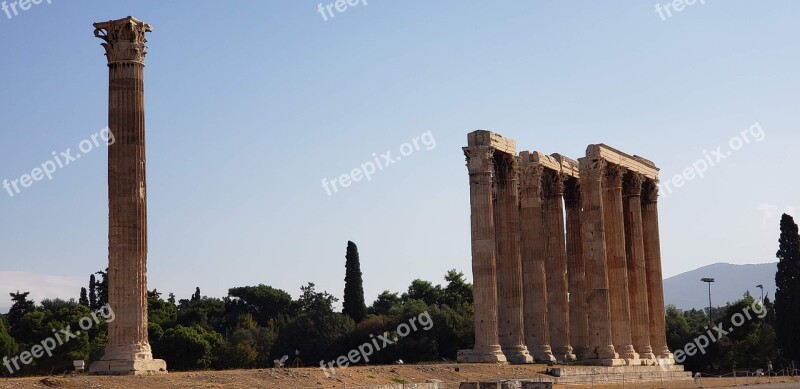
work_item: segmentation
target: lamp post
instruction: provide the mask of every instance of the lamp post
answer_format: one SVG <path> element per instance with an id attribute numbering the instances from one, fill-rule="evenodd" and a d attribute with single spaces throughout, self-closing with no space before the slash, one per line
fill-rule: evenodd
<path id="1" fill-rule="evenodd" d="M 764 285 L 760 284 L 755 287 L 759 288 L 761 291 L 761 304 L 765 303 L 764 302 L 764 297 L 763 286 Z"/>
<path id="2" fill-rule="evenodd" d="M 715 278 L 702 278 L 701 281 L 704 282 L 708 283 L 709 299 L 709 310 L 708 312 L 709 320 L 713 325 L 713 321 L 711 317 L 712 308 L 711 291 L 711 283 L 715 282 Z"/>

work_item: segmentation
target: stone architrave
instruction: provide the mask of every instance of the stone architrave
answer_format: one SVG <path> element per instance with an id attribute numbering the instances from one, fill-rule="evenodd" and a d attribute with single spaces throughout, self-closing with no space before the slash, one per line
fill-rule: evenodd
<path id="1" fill-rule="evenodd" d="M 609 284 L 610 294 L 612 337 L 614 345 L 621 359 L 625 359 L 628 364 L 639 364 L 639 357 L 632 346 L 630 323 L 630 311 L 627 272 L 627 263 L 625 249 L 625 240 L 622 193 L 622 179 L 626 171 L 624 167 L 610 163 L 606 171 L 604 183 L 604 196 L 603 200 Z"/>
<path id="2" fill-rule="evenodd" d="M 518 157 L 512 154 L 500 153 L 495 153 L 495 176 L 496 202 L 495 223 L 497 246 L 497 260 L 498 276 L 497 285 L 499 310 L 498 315 L 499 328 L 498 332 L 500 344 L 503 352 L 509 362 L 518 363 L 529 363 L 533 361 L 525 343 L 523 309 L 522 265 L 520 243 L 519 206 L 519 189 L 518 185 L 519 165 Z"/>
<path id="3" fill-rule="evenodd" d="M 488 146 L 474 146 L 463 148 L 466 157 L 469 174 L 471 215 L 471 235 L 474 309 L 475 345 L 473 349 L 458 351 L 458 362 L 479 363 L 507 362 L 499 344 L 498 329 L 496 250 L 492 185 L 494 149 Z"/>
<path id="4" fill-rule="evenodd" d="M 521 188 L 520 211 L 522 259 L 523 277 L 523 301 L 524 305 L 525 343 L 535 361 L 548 363 L 556 361 L 550 346 L 546 301 L 548 301 L 545 271 L 546 247 L 546 237 L 544 233 L 542 184 L 543 166 L 529 162 L 527 153 L 522 153 L 522 161 L 520 177 Z"/>
<path id="5" fill-rule="evenodd" d="M 145 167 L 145 130 L 143 74 L 146 51 L 145 33 L 152 30 L 150 25 L 131 17 L 127 18 L 94 24 L 94 34 L 103 40 L 109 69 L 109 103 L 108 126 L 116 141 L 108 149 L 109 243 L 109 306 L 115 313 L 115 320 L 108 324 L 108 341 L 104 356 L 90 366 L 90 373 L 114 375 L 147 375 L 167 372 L 164 360 L 154 360 L 148 338 L 147 283 L 146 269 L 147 257 L 147 211 Z"/>
<path id="6" fill-rule="evenodd" d="M 565 184 L 564 198 L 566 218 L 567 273 L 568 279 L 569 301 L 570 342 L 577 357 L 585 356 L 589 351 L 588 313 L 586 304 L 587 292 L 585 259 L 583 255 L 583 246 L 581 230 L 581 196 L 579 178 L 570 177 Z"/>
<path id="7" fill-rule="evenodd" d="M 553 355 L 560 361 L 571 361 L 576 359 L 570 344 L 570 335 L 567 275 L 567 260 L 564 215 L 563 198 L 565 175 L 548 169 L 543 175 L 544 211 L 544 218 L 547 241 L 547 261 L 546 265 L 548 294 L 548 312 L 550 339 Z"/>

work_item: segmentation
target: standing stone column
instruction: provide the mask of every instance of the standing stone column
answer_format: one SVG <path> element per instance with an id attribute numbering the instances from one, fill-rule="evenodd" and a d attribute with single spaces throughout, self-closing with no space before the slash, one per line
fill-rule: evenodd
<path id="1" fill-rule="evenodd" d="M 496 256 L 496 249 L 492 185 L 494 149 L 488 147 L 463 147 L 466 156 L 470 185 L 471 225 L 471 236 L 473 283 L 473 294 L 475 315 L 475 344 L 473 349 L 459 351 L 458 360 L 462 362 L 482 363 L 501 362 L 507 361 L 499 345 L 498 330 L 498 308 Z"/>
<path id="2" fill-rule="evenodd" d="M 523 154 L 523 162 L 520 176 L 521 188 L 520 213 L 523 280 L 523 290 L 525 343 L 536 362 L 554 362 L 555 358 L 552 353 L 549 340 L 549 330 L 546 303 L 548 299 L 545 274 L 546 238 L 544 233 L 543 214 L 542 182 L 543 166 L 526 162 L 527 155 Z"/>
<path id="3" fill-rule="evenodd" d="M 548 294 L 548 313 L 551 344 L 554 356 L 560 361 L 568 361 L 576 359 L 569 341 L 569 314 L 567 276 L 567 266 L 563 198 L 565 175 L 551 170 L 545 170 L 543 182 L 544 194 L 544 220 L 547 239 L 547 261 L 546 265 Z"/>
<path id="4" fill-rule="evenodd" d="M 586 303 L 586 285 L 585 274 L 586 268 L 583 254 L 581 226 L 581 202 L 580 185 L 577 178 L 569 178 L 566 183 L 564 197 L 566 212 L 567 275 L 568 275 L 570 342 L 578 356 L 585 356 L 588 352 L 589 337 L 588 326 L 588 315 Z"/>
<path id="5" fill-rule="evenodd" d="M 586 265 L 587 284 L 588 294 L 587 299 L 589 330 L 589 349 L 588 358 L 593 359 L 595 363 L 606 365 L 616 365 L 621 364 L 612 342 L 610 323 L 610 309 L 608 277 L 606 263 L 605 233 L 602 196 L 602 178 L 605 172 L 606 162 L 601 159 L 580 158 L 579 162 L 580 170 L 580 183 L 582 195 L 582 210 L 581 217 L 582 223 L 583 249 Z"/>
<path id="6" fill-rule="evenodd" d="M 657 202 L 658 198 L 658 186 L 655 180 L 647 179 L 644 184 L 641 198 L 642 210 L 643 244 L 647 275 L 647 287 L 649 314 L 649 333 L 651 346 L 656 357 L 660 359 L 660 363 L 673 363 L 673 356 L 668 347 L 666 341 L 665 317 L 659 229 Z"/>
<path id="7" fill-rule="evenodd" d="M 522 270 L 520 246 L 519 203 L 518 181 L 519 169 L 518 157 L 504 153 L 495 153 L 495 159 L 496 177 L 495 181 L 496 189 L 496 206 L 495 221 L 497 237 L 498 269 L 498 280 L 497 285 L 499 309 L 499 340 L 504 354 L 509 362 L 522 363 L 531 363 L 532 359 L 525 344 L 523 310 L 522 281 Z"/>
<path id="8" fill-rule="evenodd" d="M 612 337 L 614 345 L 621 358 L 628 360 L 629 364 L 637 363 L 638 356 L 632 345 L 630 323 L 630 314 L 625 243 L 622 191 L 622 179 L 626 169 L 618 165 L 611 165 L 607 167 L 604 183 L 604 196 L 603 200 L 605 229 L 606 233 L 606 245 L 608 256 L 608 273 L 610 292 L 612 333 Z"/>
<path id="9" fill-rule="evenodd" d="M 641 206 L 641 195 L 644 176 L 638 173 L 629 171 L 624 177 L 623 188 L 623 197 L 624 221 L 627 263 L 627 271 L 630 302 L 632 341 L 636 351 L 642 359 L 655 360 L 650 343 L 649 330 L 647 279 L 643 238 Z"/>
<path id="10" fill-rule="evenodd" d="M 115 139 L 115 143 L 109 146 L 108 186 L 109 204 L 109 305 L 115 312 L 115 320 L 108 324 L 108 341 L 103 358 L 90 366 L 90 372 L 101 374 L 154 374 L 166 372 L 166 363 L 162 360 L 153 360 L 148 338 L 147 288 L 146 273 L 147 251 L 147 225 L 145 159 L 145 132 L 143 74 L 146 45 L 145 33 L 152 31 L 151 26 L 131 17 L 95 24 L 94 34 L 103 40 L 109 67 L 109 107 L 108 126 Z"/>

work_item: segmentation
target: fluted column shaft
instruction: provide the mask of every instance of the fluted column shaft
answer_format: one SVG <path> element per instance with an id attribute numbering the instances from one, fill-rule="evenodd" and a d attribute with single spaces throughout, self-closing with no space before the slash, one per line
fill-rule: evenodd
<path id="1" fill-rule="evenodd" d="M 495 181 L 496 189 L 496 208 L 495 219 L 498 260 L 498 281 L 497 285 L 499 309 L 499 338 L 502 349 L 507 359 L 512 362 L 523 363 L 532 361 L 525 344 L 524 331 L 522 283 L 522 269 L 520 245 L 519 204 L 519 189 L 518 184 L 519 166 L 518 157 L 498 152 L 495 156 L 496 177 Z"/>
<path id="2" fill-rule="evenodd" d="M 496 249 L 492 185 L 494 150 L 488 147 L 469 147 L 464 149 L 467 160 L 470 181 L 471 237 L 473 281 L 474 316 L 475 324 L 475 345 L 469 356 L 468 361 L 475 362 L 505 361 L 500 349 L 498 334 L 498 309 L 496 257 Z"/>
<path id="3" fill-rule="evenodd" d="M 566 183 L 564 198 L 566 213 L 567 274 L 568 281 L 569 299 L 570 342 L 576 355 L 584 355 L 588 353 L 589 336 L 588 327 L 588 315 L 586 303 L 587 291 L 585 275 L 586 268 L 583 254 L 581 226 L 581 198 L 579 180 L 571 177 Z"/>
<path id="4" fill-rule="evenodd" d="M 647 179 L 644 184 L 641 200 L 642 208 L 643 243 L 647 274 L 647 288 L 649 312 L 649 333 L 651 346 L 656 357 L 671 360 L 673 357 L 666 343 L 666 331 L 661 257 L 657 201 L 658 199 L 658 189 L 657 182 L 651 179 Z"/>
<path id="5" fill-rule="evenodd" d="M 582 197 L 582 214 L 583 252 L 586 264 L 587 284 L 588 294 L 587 298 L 589 329 L 589 359 L 606 360 L 613 360 L 619 358 L 612 343 L 610 323 L 610 310 L 608 277 L 606 263 L 605 233 L 602 196 L 602 179 L 606 165 L 604 160 L 583 158 L 579 160 L 580 166 L 580 181 Z"/>
<path id="6" fill-rule="evenodd" d="M 575 359 L 569 339 L 569 309 L 568 300 L 566 247 L 563 200 L 564 183 L 565 177 L 560 173 L 546 169 L 544 176 L 544 218 L 547 241 L 547 258 L 546 267 L 548 295 L 548 314 L 551 346 L 554 355 L 558 360 L 563 361 Z"/>
<path id="7" fill-rule="evenodd" d="M 632 345 L 630 323 L 630 313 L 626 258 L 622 192 L 622 180 L 625 169 L 617 165 L 608 165 L 604 182 L 604 219 L 606 235 L 606 245 L 608 256 L 608 271 L 611 308 L 612 337 L 615 348 L 622 359 L 634 359 L 639 358 Z"/>
<path id="8" fill-rule="evenodd" d="M 654 359 L 649 336 L 649 314 L 647 286 L 647 278 L 644 249 L 641 207 L 641 196 L 643 177 L 640 173 L 629 172 L 624 176 L 623 189 L 623 200 L 625 236 L 627 261 L 627 269 L 631 322 L 630 321 L 632 340 L 635 350 L 642 359 Z"/>
<path id="9" fill-rule="evenodd" d="M 109 334 L 106 355 L 120 359 L 151 359 L 152 355 L 148 340 L 146 264 L 147 260 L 147 213 L 145 163 L 145 126 L 144 115 L 143 64 L 130 62 L 109 63 L 109 128 L 116 141 L 108 148 L 109 252 L 109 305 L 117 312 L 115 320 L 109 323 Z"/>
<path id="10" fill-rule="evenodd" d="M 542 178 L 543 166 L 529 163 L 523 163 L 520 179 L 521 185 L 520 213 L 523 280 L 523 288 L 525 343 L 534 359 L 540 362 L 550 362 L 555 361 L 550 345 L 549 329 L 546 303 L 548 299 L 545 274 L 546 240 L 543 216 Z"/>

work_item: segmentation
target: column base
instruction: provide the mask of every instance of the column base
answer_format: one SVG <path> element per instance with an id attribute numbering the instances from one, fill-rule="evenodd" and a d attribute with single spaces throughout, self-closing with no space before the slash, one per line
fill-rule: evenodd
<path id="1" fill-rule="evenodd" d="M 577 359 L 575 355 L 571 346 L 563 346 L 559 347 L 553 347 L 553 354 L 559 362 L 572 362 Z"/>
<path id="2" fill-rule="evenodd" d="M 491 345 L 493 346 L 488 346 L 464 350 L 458 350 L 457 355 L 457 361 L 460 363 L 506 363 L 507 360 L 499 345 Z"/>
<path id="3" fill-rule="evenodd" d="M 588 365 L 599 366 L 613 367 L 620 366 L 626 366 L 627 364 L 626 360 L 618 358 L 609 358 L 607 359 L 587 359 L 583 362 Z"/>
<path id="4" fill-rule="evenodd" d="M 655 360 L 656 358 L 656 356 L 651 352 L 647 352 L 643 353 L 639 353 L 639 358 L 643 360 Z"/>
<path id="5" fill-rule="evenodd" d="M 590 345 L 590 351 L 586 355 L 586 360 L 612 360 L 619 359 L 619 356 L 612 345 L 604 345 L 602 346 L 596 346 L 593 352 Z"/>
<path id="6" fill-rule="evenodd" d="M 635 351 L 634 347 L 631 345 L 625 345 L 621 346 L 615 346 L 616 351 L 621 359 L 634 360 L 639 359 L 639 355 Z"/>
<path id="7" fill-rule="evenodd" d="M 529 353 L 527 347 L 524 345 L 516 345 L 518 346 L 507 347 L 503 347 L 502 351 L 505 355 L 508 362 L 520 364 L 533 363 L 533 357 Z"/>
<path id="8" fill-rule="evenodd" d="M 588 355 L 590 351 L 589 347 L 587 346 L 577 346 L 579 347 L 574 347 L 574 354 L 580 359 L 585 359 Z"/>
<path id="9" fill-rule="evenodd" d="M 543 346 L 533 347 L 529 347 L 529 350 L 532 350 L 531 355 L 535 362 L 548 363 L 552 363 L 556 362 L 556 358 L 555 358 L 549 345 L 545 345 Z"/>
<path id="10" fill-rule="evenodd" d="M 655 359 L 655 363 L 663 368 L 669 367 L 670 366 L 677 365 L 677 364 L 672 353 L 670 353 L 664 356 L 657 356 Z"/>
<path id="11" fill-rule="evenodd" d="M 106 375 L 154 375 L 167 373 L 167 366 L 165 360 L 155 359 L 147 360 L 132 360 L 96 361 L 89 366 L 89 374 Z"/>

